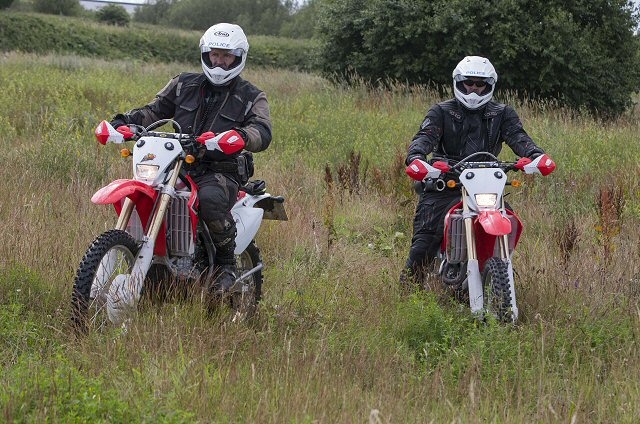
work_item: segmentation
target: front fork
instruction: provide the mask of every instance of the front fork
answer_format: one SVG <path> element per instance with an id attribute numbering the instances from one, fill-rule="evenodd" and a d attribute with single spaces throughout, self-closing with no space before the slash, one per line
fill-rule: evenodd
<path id="1" fill-rule="evenodd" d="M 469 294 L 470 308 L 473 314 L 477 314 L 481 313 L 484 307 L 484 301 L 482 277 L 479 268 L 479 263 L 477 255 L 475 234 L 473 226 L 473 220 L 475 215 L 471 213 L 466 199 L 468 194 L 463 186 L 462 188 L 462 197 L 463 217 L 465 228 L 465 232 L 467 247 L 467 278 Z M 501 259 L 507 263 L 508 269 L 509 282 L 511 293 L 511 304 L 513 312 L 516 317 L 518 312 L 516 304 L 514 279 L 512 262 L 510 258 L 509 245 L 509 234 L 497 237 L 499 255 Z M 505 210 L 504 198 L 502 198 L 501 210 Z"/>
<path id="2" fill-rule="evenodd" d="M 175 196 L 175 187 L 183 161 L 179 159 L 175 165 L 169 182 L 163 186 L 162 190 L 149 224 L 147 233 L 143 236 L 141 246 L 137 254 L 137 257 L 131 272 L 130 284 L 134 297 L 135 305 L 139 301 L 142 291 L 144 280 L 152 262 L 154 252 L 155 242 L 158 235 L 166 213 L 171 201 Z M 129 198 L 125 198 L 124 204 L 116 225 L 116 229 L 125 230 L 132 214 L 135 205 Z"/>
<path id="3" fill-rule="evenodd" d="M 471 312 L 475 314 L 480 314 L 483 309 L 483 294 L 482 279 L 480 273 L 476 250 L 476 243 L 475 234 L 473 230 L 473 220 L 474 216 L 471 212 L 468 205 L 467 200 L 468 194 L 464 186 L 461 188 L 463 216 L 467 249 L 467 279 L 469 294 L 469 299 Z"/>

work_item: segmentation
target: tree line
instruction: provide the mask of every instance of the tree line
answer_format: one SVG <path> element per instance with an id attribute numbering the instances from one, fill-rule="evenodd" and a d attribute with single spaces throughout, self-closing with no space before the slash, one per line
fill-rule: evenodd
<path id="1" fill-rule="evenodd" d="M 373 83 L 403 82 L 409 84 L 431 84 L 441 87 L 450 87 L 451 73 L 457 62 L 466 55 L 479 55 L 489 57 L 499 73 L 499 89 L 513 90 L 522 96 L 537 99 L 550 99 L 578 111 L 582 110 L 603 118 L 617 117 L 629 109 L 640 82 L 640 45 L 636 31 L 640 20 L 637 8 L 628 0 L 313 0 L 299 3 L 289 0 L 159 0 L 136 10 L 132 21 L 177 28 L 203 31 L 215 22 L 234 22 L 242 26 L 249 35 L 256 34 L 295 38 L 310 38 L 320 43 L 319 55 L 316 59 L 323 74 L 341 81 L 363 80 Z M 63 14 L 62 7 L 74 10 L 78 0 L 32 0 L 33 5 Z"/>

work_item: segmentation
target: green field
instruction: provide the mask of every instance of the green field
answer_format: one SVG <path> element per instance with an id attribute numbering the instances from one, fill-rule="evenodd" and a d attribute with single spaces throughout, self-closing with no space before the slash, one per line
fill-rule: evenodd
<path id="1" fill-rule="evenodd" d="M 402 295 L 396 281 L 408 251 L 415 198 L 401 161 L 428 107 L 440 97 L 431 90 L 399 85 L 387 90 L 361 86 L 340 88 L 313 74 L 248 68 L 244 76 L 266 91 L 272 108 L 274 139 L 269 150 L 256 155 L 256 178 L 266 179 L 270 193 L 285 196 L 289 222 L 265 222 L 257 239 L 265 261 L 264 297 L 255 323 L 230 323 L 227 316 L 207 316 L 199 301 L 144 305 L 129 332 L 115 330 L 74 339 L 69 327 L 71 285 L 76 267 L 92 239 L 115 224 L 113 209 L 92 204 L 89 197 L 109 180 L 129 177 L 130 160 L 120 158 L 117 146 L 100 146 L 92 135 L 97 123 L 117 113 L 145 103 L 185 66 L 108 61 L 88 58 L 1 53 L 0 64 L 0 150 L 2 154 L 0 208 L 0 422 L 204 422 L 323 423 L 637 422 L 640 412 L 640 194 L 639 114 L 604 124 L 549 104 L 513 101 L 528 131 L 559 165 L 556 172 L 545 178 L 526 178 L 524 187 L 512 190 L 509 199 L 526 228 L 514 257 L 521 322 L 515 327 L 479 323 L 441 287 L 409 295 Z M 498 100 L 512 101 L 510 93 L 498 93 Z"/>

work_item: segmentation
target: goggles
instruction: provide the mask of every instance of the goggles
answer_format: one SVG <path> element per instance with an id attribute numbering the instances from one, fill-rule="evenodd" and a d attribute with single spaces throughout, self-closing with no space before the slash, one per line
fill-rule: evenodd
<path id="1" fill-rule="evenodd" d="M 477 87 L 481 88 L 486 86 L 487 84 L 487 82 L 483 80 L 478 80 L 480 81 L 475 80 L 471 80 L 467 79 L 462 81 L 465 86 L 471 87 L 475 85 Z"/>

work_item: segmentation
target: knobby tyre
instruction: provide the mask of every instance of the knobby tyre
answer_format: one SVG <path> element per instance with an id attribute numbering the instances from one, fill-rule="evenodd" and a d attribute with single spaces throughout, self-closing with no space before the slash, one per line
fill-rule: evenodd
<path id="1" fill-rule="evenodd" d="M 258 303 L 261 298 L 261 294 L 263 278 L 262 271 L 260 270 L 251 275 L 243 282 L 246 286 L 246 289 L 239 293 L 233 293 L 231 300 L 231 306 L 237 316 L 241 316 L 244 318 L 251 318 L 255 313 Z M 253 240 L 244 251 L 236 256 L 238 277 L 258 265 L 261 261 L 260 250 Z"/>
<path id="2" fill-rule="evenodd" d="M 86 252 L 79 265 L 74 282 L 72 294 L 72 324 L 77 332 L 85 333 L 91 330 L 97 330 L 109 325 L 106 307 L 107 293 L 115 277 L 120 274 L 130 274 L 139 248 L 134 238 L 125 231 L 112 229 L 97 237 Z"/>
<path id="3" fill-rule="evenodd" d="M 508 268 L 507 264 L 501 259 L 497 257 L 492 257 L 486 262 L 483 273 L 483 283 L 485 306 L 488 313 L 493 315 L 502 323 L 513 322 L 513 313 L 511 305 L 512 296 L 509 281 Z"/>

